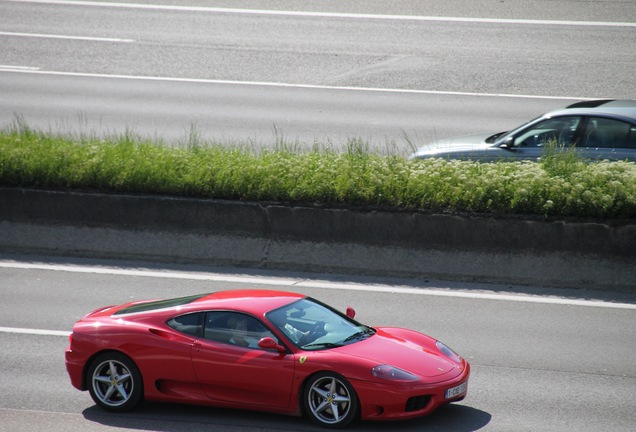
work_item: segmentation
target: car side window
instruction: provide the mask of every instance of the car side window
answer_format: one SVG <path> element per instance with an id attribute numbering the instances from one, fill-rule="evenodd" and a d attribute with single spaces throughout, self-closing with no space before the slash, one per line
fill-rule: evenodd
<path id="1" fill-rule="evenodd" d="M 636 125 L 630 125 L 630 133 L 629 133 L 626 145 L 627 149 L 628 148 L 636 149 Z"/>
<path id="2" fill-rule="evenodd" d="M 259 340 L 265 337 L 272 337 L 278 344 L 278 339 L 257 319 L 249 315 L 238 312 L 222 311 L 207 312 L 205 321 L 204 338 L 215 341 L 239 346 L 247 348 L 252 348 L 259 349 L 258 344 Z"/>
<path id="3" fill-rule="evenodd" d="M 567 116 L 547 119 L 533 125 L 519 132 L 515 138 L 515 146 L 520 147 L 543 147 L 549 143 L 555 143 L 558 145 L 567 146 L 573 144 L 577 129 L 581 121 L 581 116 Z"/>
<path id="4" fill-rule="evenodd" d="M 204 313 L 190 313 L 173 318 L 169 320 L 166 324 L 170 327 L 180 332 L 185 333 L 192 336 L 199 337 L 201 336 L 203 328 L 203 323 Z"/>
<path id="5" fill-rule="evenodd" d="M 613 119 L 596 117 L 590 117 L 587 122 L 585 130 L 583 134 L 581 146 L 585 147 L 608 148 L 625 148 L 627 147 L 636 148 L 636 127 L 625 122 Z"/>

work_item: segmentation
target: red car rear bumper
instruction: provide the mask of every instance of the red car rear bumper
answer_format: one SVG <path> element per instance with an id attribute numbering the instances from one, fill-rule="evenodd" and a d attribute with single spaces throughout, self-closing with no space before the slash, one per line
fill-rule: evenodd
<path id="1" fill-rule="evenodd" d="M 65 353 L 65 360 L 66 368 L 73 386 L 74 387 L 80 390 L 86 390 L 84 378 L 84 365 L 86 360 L 83 356 L 79 356 L 68 347 Z"/>

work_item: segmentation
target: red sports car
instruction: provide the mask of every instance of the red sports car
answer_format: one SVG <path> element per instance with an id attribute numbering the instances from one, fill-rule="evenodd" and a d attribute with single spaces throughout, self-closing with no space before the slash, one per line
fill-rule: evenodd
<path id="1" fill-rule="evenodd" d="M 326 427 L 344 427 L 355 419 L 370 420 L 406 419 L 428 414 L 443 404 L 461 400 L 466 396 L 470 367 L 467 362 L 442 343 L 426 335 L 402 328 L 366 326 L 354 320 L 355 312 L 350 308 L 343 314 L 316 300 L 301 294 L 266 290 L 239 290 L 162 300 L 142 301 L 101 308 L 89 314 L 75 324 L 66 353 L 66 365 L 73 387 L 88 391 L 96 404 L 109 411 L 123 411 L 131 409 L 143 400 L 201 404 L 276 412 L 295 415 L 306 414 L 313 422 Z"/>

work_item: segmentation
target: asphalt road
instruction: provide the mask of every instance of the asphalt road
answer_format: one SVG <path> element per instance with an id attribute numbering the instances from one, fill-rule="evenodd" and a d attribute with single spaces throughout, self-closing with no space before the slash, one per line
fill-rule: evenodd
<path id="1" fill-rule="evenodd" d="M 37 128 L 85 134 L 137 132 L 145 136 L 160 136 L 171 142 L 191 142 L 193 138 L 247 142 L 258 146 L 271 144 L 277 137 L 310 144 L 315 141 L 341 146 L 351 138 L 367 139 L 375 147 L 394 149 L 399 153 L 408 152 L 410 147 L 453 135 L 509 129 L 544 112 L 582 98 L 636 98 L 633 70 L 636 60 L 633 42 L 636 38 L 636 3 L 611 1 L 580 6 L 567 1 L 541 2 L 500 1 L 470 2 L 392 2 L 390 8 L 382 2 L 262 2 L 257 10 L 248 2 L 154 2 L 126 8 L 127 3 L 22 2 L 0 1 L 0 93 L 0 125 L 9 124 L 18 116 Z"/>
<path id="2" fill-rule="evenodd" d="M 185 142 L 194 137 L 245 140 L 259 144 L 271 142 L 274 129 L 290 140 L 344 142 L 352 136 L 368 139 L 378 146 L 397 141 L 398 150 L 455 134 L 506 129 L 543 112 L 581 98 L 636 98 L 635 68 L 636 2 L 614 1 L 591 2 L 498 0 L 484 1 L 270 1 L 254 3 L 246 0 L 137 2 L 180 6 L 167 8 L 62 2 L 17 2 L 0 0 L 0 126 L 21 117 L 36 127 L 80 134 L 135 132 Z M 210 408 L 149 404 L 127 415 L 109 415 L 95 408 L 88 396 L 71 388 L 62 362 L 67 333 L 76 319 L 96 307 L 137 298 L 169 296 L 245 286 L 279 287 L 308 293 L 342 308 L 352 304 L 362 322 L 410 327 L 437 336 L 468 358 L 474 368 L 468 398 L 427 418 L 403 423 L 361 424 L 352 430 L 631 431 L 636 423 L 634 296 L 589 292 L 542 292 L 537 288 L 479 286 L 360 280 L 334 286 L 322 276 L 313 282 L 304 275 L 236 275 L 216 269 L 202 269 L 203 281 L 191 276 L 193 268 L 161 275 L 115 271 L 134 264 L 118 263 L 97 274 L 82 263 L 72 271 L 15 265 L 0 266 L 0 366 L 4 381 L 0 397 L 0 431 L 226 431 L 315 430 L 304 419 Z"/>
<path id="3" fill-rule="evenodd" d="M 316 141 L 325 147 L 345 148 L 349 138 L 360 138 L 371 143 L 373 147 L 392 154 L 409 154 L 413 147 L 444 137 L 478 131 L 502 131 L 515 126 L 548 110 L 565 105 L 565 101 L 513 99 L 504 104 L 497 98 L 488 97 L 465 100 L 462 96 L 421 95 L 390 92 L 347 91 L 331 89 L 284 88 L 265 86 L 206 84 L 187 82 L 159 82 L 140 79 L 129 79 L 16 74 L 0 72 L 0 93 L 4 94 L 0 102 L 5 124 L 10 124 L 21 115 L 28 124 L 46 130 L 83 136 L 100 135 L 100 131 L 122 135 L 127 129 L 148 138 L 157 136 L 170 143 L 187 144 L 205 139 L 252 146 L 271 146 L 280 139 L 305 148 Z M 475 125 L 469 126 L 461 124 L 464 118 L 471 118 Z M 426 114 L 433 106 L 438 108 Z M 219 104 L 209 101 L 224 101 Z"/>
<path id="4" fill-rule="evenodd" d="M 307 420 L 291 417 L 211 408 L 145 403 L 139 410 L 123 415 L 112 415 L 95 408 L 88 394 L 72 389 L 64 368 L 63 354 L 73 322 L 94 308 L 135 299 L 177 296 L 217 290 L 248 287 L 285 289 L 306 293 L 342 309 L 349 305 L 355 307 L 359 321 L 374 325 L 395 325 L 413 328 L 435 336 L 465 356 L 474 366 L 467 400 L 442 409 L 429 417 L 401 423 L 361 423 L 351 430 L 403 431 L 420 430 L 459 431 L 487 430 L 492 431 L 631 431 L 636 421 L 636 370 L 634 366 L 636 331 L 636 295 L 588 291 L 544 290 L 534 287 L 452 284 L 435 281 L 396 281 L 297 274 L 230 270 L 183 266 L 159 267 L 142 263 L 25 259 L 14 256 L 0 257 L 0 331 L 3 389 L 0 393 L 0 422 L 3 431 L 22 432 L 37 430 L 66 431 L 204 431 L 316 430 Z"/>

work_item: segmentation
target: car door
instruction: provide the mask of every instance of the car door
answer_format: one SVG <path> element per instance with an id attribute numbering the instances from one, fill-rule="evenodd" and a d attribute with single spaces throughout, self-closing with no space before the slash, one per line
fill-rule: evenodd
<path id="1" fill-rule="evenodd" d="M 617 119 L 598 117 L 589 117 L 586 122 L 585 128 L 578 146 L 579 153 L 585 159 L 636 160 L 636 125 L 631 124 Z"/>
<path id="2" fill-rule="evenodd" d="M 275 350 L 265 350 L 257 347 L 236 345 L 232 343 L 232 330 L 229 324 L 234 317 L 247 320 L 248 330 L 253 338 L 258 339 L 262 336 L 274 336 L 261 322 L 254 317 L 236 312 L 208 312 L 204 337 L 196 341 L 192 349 L 192 362 L 198 380 L 209 398 L 220 401 L 276 408 L 285 408 L 289 406 L 294 376 L 295 358 L 292 353 L 281 353 Z"/>

